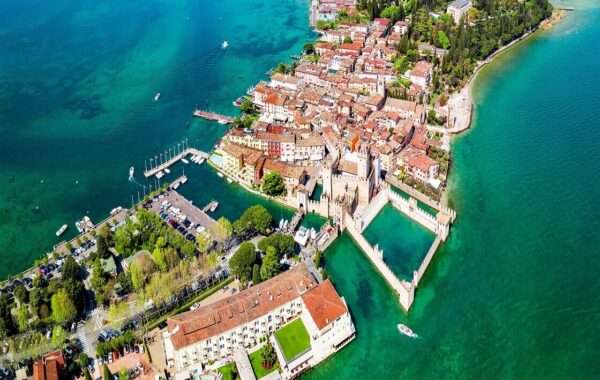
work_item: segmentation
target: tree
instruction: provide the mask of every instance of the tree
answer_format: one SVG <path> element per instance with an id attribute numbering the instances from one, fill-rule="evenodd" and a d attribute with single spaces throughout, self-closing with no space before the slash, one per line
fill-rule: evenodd
<path id="1" fill-rule="evenodd" d="M 344 36 L 343 43 L 346 44 L 352 44 L 353 42 L 352 38 L 350 36 L 346 36 L 345 38 Z"/>
<path id="2" fill-rule="evenodd" d="M 196 235 L 196 239 L 197 249 L 202 253 L 206 253 L 210 247 L 212 243 L 212 240 L 204 233 L 199 233 Z"/>
<path id="3" fill-rule="evenodd" d="M 65 289 L 60 289 L 52 296 L 51 300 L 52 318 L 57 323 L 61 323 L 68 322 L 74 319 L 77 315 L 77 310 L 73 302 L 70 298 L 68 294 Z"/>
<path id="4" fill-rule="evenodd" d="M 396 6 L 390 6 L 386 8 L 381 12 L 380 17 L 394 20 L 398 20 L 397 19 L 400 13 L 400 7 Z"/>
<path id="5" fill-rule="evenodd" d="M 274 365 L 277 359 L 276 354 L 274 348 L 269 340 L 267 338 L 267 343 L 263 349 L 263 351 L 261 355 L 261 365 L 266 369 L 271 369 Z"/>
<path id="6" fill-rule="evenodd" d="M 131 311 L 130 311 L 128 303 L 124 301 L 115 304 L 111 304 L 108 310 L 108 314 L 109 318 L 111 324 L 114 328 L 119 329 L 124 325 L 125 319 L 131 315 Z"/>
<path id="7" fill-rule="evenodd" d="M 104 362 L 103 367 L 103 380 L 112 380 L 112 373 L 111 373 L 109 368 L 106 362 L 105 364 Z"/>
<path id="8" fill-rule="evenodd" d="M 245 236 L 255 232 L 257 232 L 263 235 L 269 233 L 269 228 L 272 222 L 272 217 L 268 210 L 263 205 L 256 205 L 247 209 L 238 220 L 234 221 L 233 227 L 237 236 Z"/>
<path id="9" fill-rule="evenodd" d="M 322 252 L 319 250 L 317 250 L 315 255 L 314 262 L 315 267 L 319 268 L 320 267 L 322 266 Z"/>
<path id="10" fill-rule="evenodd" d="M 62 276 L 63 280 L 70 279 L 79 279 L 81 278 L 80 271 L 80 267 L 77 263 L 72 256 L 67 256 L 63 265 L 62 272 Z"/>
<path id="11" fill-rule="evenodd" d="M 306 42 L 303 46 L 303 50 L 305 54 L 312 54 L 314 51 L 314 44 L 310 42 Z"/>
<path id="12" fill-rule="evenodd" d="M 80 367 L 85 368 L 89 363 L 89 357 L 83 352 L 81 352 L 78 357 L 78 360 Z"/>
<path id="13" fill-rule="evenodd" d="M 14 295 L 19 302 L 20 304 L 27 303 L 29 299 L 29 293 L 25 287 L 25 286 L 21 284 L 16 287 L 14 291 Z"/>
<path id="14" fill-rule="evenodd" d="M 207 257 L 208 262 L 211 268 L 215 269 L 218 263 L 219 257 L 219 255 L 214 251 L 213 251 L 209 253 Z"/>
<path id="15" fill-rule="evenodd" d="M 59 325 L 55 325 L 53 329 L 51 340 L 52 344 L 56 347 L 62 348 L 68 337 L 68 335 L 64 329 Z"/>
<path id="16" fill-rule="evenodd" d="M 19 331 L 22 332 L 26 331 L 29 327 L 29 309 L 27 305 L 25 304 L 21 304 L 21 305 L 17 310 L 17 318 Z"/>
<path id="17" fill-rule="evenodd" d="M 251 274 L 252 266 L 256 260 L 256 256 L 255 247 L 253 243 L 249 242 L 243 242 L 230 260 L 229 264 L 232 274 L 243 282 L 247 282 Z"/>
<path id="18" fill-rule="evenodd" d="M 137 262 L 133 261 L 129 266 L 129 271 L 133 287 L 138 292 L 142 290 L 146 282 L 147 276 L 146 274 Z"/>
<path id="19" fill-rule="evenodd" d="M 96 292 L 101 291 L 107 281 L 106 274 L 103 269 L 100 260 L 97 258 L 93 265 L 92 278 L 91 276 L 90 282 L 92 289 Z"/>
<path id="20" fill-rule="evenodd" d="M 117 275 L 117 282 L 120 286 L 122 295 L 123 294 L 127 294 L 129 293 L 133 290 L 133 286 L 130 272 L 122 272 Z"/>
<path id="21" fill-rule="evenodd" d="M 165 254 L 163 249 L 161 248 L 156 247 L 153 252 L 153 259 L 156 265 L 159 269 L 159 270 L 163 272 L 167 272 L 168 268 L 168 267 Z"/>
<path id="22" fill-rule="evenodd" d="M 119 370 L 118 375 L 119 380 L 129 380 L 129 372 L 127 368 L 121 368 L 123 369 Z"/>
<path id="23" fill-rule="evenodd" d="M 63 281 L 63 287 L 67 293 L 70 298 L 74 303 L 79 315 L 82 314 L 85 308 L 85 299 L 86 293 L 85 286 L 81 280 L 80 280 L 70 278 Z"/>
<path id="24" fill-rule="evenodd" d="M 286 194 L 286 188 L 283 179 L 279 173 L 274 171 L 271 171 L 264 176 L 263 180 L 262 191 L 266 194 L 272 196 L 278 196 Z"/>
<path id="25" fill-rule="evenodd" d="M 260 271 L 260 267 L 259 265 L 255 263 L 253 267 L 252 276 L 252 284 L 255 285 L 259 284 L 261 281 Z"/>
<path id="26" fill-rule="evenodd" d="M 84 376 L 84 380 L 92 380 L 92 378 L 87 367 L 81 367 L 83 368 Z"/>
<path id="27" fill-rule="evenodd" d="M 294 238 L 290 235 L 278 233 L 275 233 L 263 239 L 258 242 L 258 247 L 261 251 L 266 252 L 268 246 L 274 247 L 279 259 L 286 255 L 291 255 L 295 254 L 295 244 Z"/>
<path id="28" fill-rule="evenodd" d="M 97 254 L 100 258 L 105 259 L 107 259 L 111 254 L 109 250 L 107 239 L 103 236 L 98 236 L 97 240 L 96 238 L 97 244 Z"/>
<path id="29" fill-rule="evenodd" d="M 240 106 L 240 110 L 244 113 L 250 114 L 254 114 L 256 113 L 256 109 L 252 100 L 248 98 L 245 98 L 243 102 L 242 102 Z"/>
<path id="30" fill-rule="evenodd" d="M 266 250 L 266 254 L 263 258 L 260 272 L 260 276 L 262 280 L 266 280 L 271 278 L 275 276 L 281 272 L 281 267 L 278 255 L 274 247 L 269 246 Z"/>
<path id="31" fill-rule="evenodd" d="M 443 30 L 439 30 L 438 33 L 438 37 L 439 45 L 444 49 L 448 49 L 448 48 L 450 45 L 450 41 L 448 37 L 444 31 Z"/>
<path id="32" fill-rule="evenodd" d="M 233 227 L 230 221 L 224 217 L 220 217 L 210 228 L 210 232 L 212 236 L 218 243 L 222 245 L 232 236 L 233 232 Z"/>

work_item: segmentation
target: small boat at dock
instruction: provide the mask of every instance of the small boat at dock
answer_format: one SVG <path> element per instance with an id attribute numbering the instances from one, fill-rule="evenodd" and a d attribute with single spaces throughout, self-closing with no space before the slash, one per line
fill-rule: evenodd
<path id="1" fill-rule="evenodd" d="M 403 324 L 398 324 L 397 327 L 400 333 L 412 338 L 418 338 L 418 335 L 413 332 L 410 328 Z"/>
<path id="2" fill-rule="evenodd" d="M 110 215 L 113 216 L 117 214 L 123 210 L 124 209 L 120 206 L 119 206 L 115 208 L 114 208 L 110 211 Z"/>
<path id="3" fill-rule="evenodd" d="M 244 102 L 246 98 L 243 96 L 239 97 L 233 102 L 233 106 L 240 107 L 243 102 Z"/>
<path id="4" fill-rule="evenodd" d="M 66 231 L 68 227 L 67 224 L 63 224 L 59 230 L 57 230 L 56 235 L 57 237 L 61 235 Z"/>
<path id="5" fill-rule="evenodd" d="M 165 173 L 170 174 L 171 173 L 170 169 L 166 168 L 164 170 Z"/>
<path id="6" fill-rule="evenodd" d="M 75 224 L 78 231 L 78 232 L 82 233 L 84 230 L 82 226 L 81 221 L 76 221 L 76 223 Z"/>
<path id="7" fill-rule="evenodd" d="M 219 204 L 219 202 L 217 201 L 213 201 L 213 202 L 209 210 L 210 212 L 214 212 L 217 208 Z"/>
<path id="8" fill-rule="evenodd" d="M 129 176 L 131 179 L 134 175 L 134 172 L 135 170 L 133 166 L 131 168 L 130 166 L 129 172 Z"/>
<path id="9" fill-rule="evenodd" d="M 160 179 L 161 178 L 164 176 L 164 172 L 162 171 L 158 171 L 160 172 L 156 173 L 156 178 Z"/>
<path id="10" fill-rule="evenodd" d="M 222 178 L 223 176 L 223 174 L 219 172 L 218 171 L 217 175 Z"/>
<path id="11" fill-rule="evenodd" d="M 228 177 L 227 180 L 227 182 L 231 183 L 234 181 L 232 179 Z"/>
<path id="12" fill-rule="evenodd" d="M 188 178 L 184 176 L 181 180 L 180 183 L 183 184 L 187 182 Z"/>
<path id="13" fill-rule="evenodd" d="M 185 164 L 189 164 L 189 161 L 187 159 L 183 158 L 180 160 Z"/>
<path id="14" fill-rule="evenodd" d="M 86 226 L 90 229 L 94 228 L 94 225 L 89 217 L 86 215 L 83 220 L 84 220 Z"/>
<path id="15" fill-rule="evenodd" d="M 291 58 L 295 60 L 300 60 L 301 58 L 301 56 L 297 55 L 292 55 Z"/>
<path id="16" fill-rule="evenodd" d="M 176 183 L 171 187 L 175 190 L 177 190 L 180 185 L 180 183 L 178 182 Z"/>

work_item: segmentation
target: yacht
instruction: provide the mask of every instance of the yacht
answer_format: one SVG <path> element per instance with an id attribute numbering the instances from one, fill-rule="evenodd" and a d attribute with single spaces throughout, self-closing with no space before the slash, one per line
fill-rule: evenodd
<path id="1" fill-rule="evenodd" d="M 129 172 L 129 176 L 130 178 L 134 176 L 134 167 L 132 167 L 134 166 L 130 167 Z"/>
<path id="2" fill-rule="evenodd" d="M 120 206 L 117 206 L 119 207 L 114 208 L 110 211 L 110 215 L 113 216 L 117 214 L 124 209 Z"/>
<path id="3" fill-rule="evenodd" d="M 154 98 L 155 103 L 156 102 L 160 99 L 160 95 L 162 94 L 158 93 L 157 93 Z"/>
<path id="4" fill-rule="evenodd" d="M 188 179 L 187 177 L 183 177 L 180 183 L 182 184 L 186 183 Z"/>
<path id="5" fill-rule="evenodd" d="M 240 96 L 242 97 L 238 97 L 233 103 L 234 106 L 239 107 L 240 107 L 243 102 L 244 102 L 245 98 L 244 96 Z"/>
<path id="6" fill-rule="evenodd" d="M 94 228 L 94 226 L 90 218 L 86 215 L 83 220 L 84 220 L 85 224 L 91 229 L 92 228 Z"/>
<path id="7" fill-rule="evenodd" d="M 418 335 L 413 332 L 410 328 L 403 324 L 398 324 L 397 327 L 400 332 L 401 333 L 409 337 L 414 338 L 418 338 Z"/>
<path id="8" fill-rule="evenodd" d="M 62 225 L 60 229 L 56 232 L 56 235 L 57 237 L 61 235 L 66 231 L 68 227 L 67 224 L 63 224 L 65 225 Z"/>
<path id="9" fill-rule="evenodd" d="M 171 187 L 175 190 L 177 190 L 180 184 L 181 183 L 177 182 Z"/>
<path id="10" fill-rule="evenodd" d="M 221 46 L 223 48 L 221 49 L 226 49 L 228 46 L 228 40 L 224 40 Z"/>
<path id="11" fill-rule="evenodd" d="M 210 208 L 210 212 L 214 212 L 217 208 L 219 204 L 219 202 L 215 201 L 214 201 Z"/>
<path id="12" fill-rule="evenodd" d="M 78 231 L 78 232 L 82 233 L 84 230 L 80 221 L 77 221 L 75 224 Z"/>

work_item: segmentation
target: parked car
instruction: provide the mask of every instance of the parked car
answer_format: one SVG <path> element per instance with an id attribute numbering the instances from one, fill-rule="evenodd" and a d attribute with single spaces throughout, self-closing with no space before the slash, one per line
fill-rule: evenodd
<path id="1" fill-rule="evenodd" d="M 88 367 L 87 365 L 88 370 L 90 373 L 94 373 L 95 371 L 95 369 L 93 365 L 92 364 L 88 364 Z"/>

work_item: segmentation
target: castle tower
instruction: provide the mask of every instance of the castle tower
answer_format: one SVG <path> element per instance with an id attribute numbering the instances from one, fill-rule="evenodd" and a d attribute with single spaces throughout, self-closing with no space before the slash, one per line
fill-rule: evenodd
<path id="1" fill-rule="evenodd" d="M 333 177 L 333 172 L 332 163 L 327 159 L 322 166 L 322 172 L 323 192 L 322 197 L 325 196 L 329 197 L 329 199 L 333 199 L 333 183 L 332 185 Z"/>
<path id="2" fill-rule="evenodd" d="M 361 144 L 358 150 L 358 161 L 357 174 L 360 179 L 367 179 L 370 171 L 370 148 L 368 144 Z"/>

